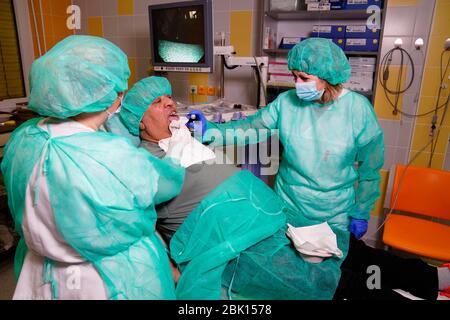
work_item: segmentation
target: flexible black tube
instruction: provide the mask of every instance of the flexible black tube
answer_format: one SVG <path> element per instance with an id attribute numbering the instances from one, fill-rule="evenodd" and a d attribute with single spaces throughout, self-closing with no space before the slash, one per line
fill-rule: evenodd
<path id="1" fill-rule="evenodd" d="M 257 109 L 259 109 L 261 100 L 261 82 L 262 80 L 258 69 L 258 66 L 254 66 L 253 69 L 255 71 L 257 78 L 257 84 L 258 88 L 257 93 Z"/>
<path id="2" fill-rule="evenodd" d="M 230 66 L 232 67 L 228 66 L 228 65 L 226 61 L 225 56 L 222 56 L 222 60 L 224 64 L 225 68 L 229 69 L 227 70 L 232 70 L 237 68 L 240 66 Z"/>

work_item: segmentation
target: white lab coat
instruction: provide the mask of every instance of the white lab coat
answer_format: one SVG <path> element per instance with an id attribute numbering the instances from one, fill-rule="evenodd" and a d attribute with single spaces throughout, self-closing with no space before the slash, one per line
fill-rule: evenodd
<path id="1" fill-rule="evenodd" d="M 77 299 L 96 300 L 103 300 L 108 298 L 107 293 L 102 279 L 94 266 L 79 255 L 61 236 L 57 229 L 49 198 L 48 186 L 46 176 L 38 173 L 43 167 L 43 159 L 36 164 L 27 187 L 26 194 L 22 228 L 24 234 L 24 238 L 29 250 L 26 256 L 13 299 L 18 300 L 45 300 L 50 299 L 73 300 Z M 39 124 L 44 130 L 48 131 L 53 138 L 84 132 L 91 132 L 95 131 L 77 122 L 70 120 L 61 121 L 47 125 L 48 118 Z M 40 195 L 36 205 L 34 202 L 36 184 Z M 46 261 L 46 257 L 52 261 L 50 269 Z M 71 212 L 71 208 L 67 208 L 67 214 L 76 214 L 76 212 Z"/>

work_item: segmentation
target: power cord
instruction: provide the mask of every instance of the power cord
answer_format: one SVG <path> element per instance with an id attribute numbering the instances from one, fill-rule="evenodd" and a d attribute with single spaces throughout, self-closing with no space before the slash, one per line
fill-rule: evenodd
<path id="1" fill-rule="evenodd" d="M 393 108 L 394 115 L 399 113 L 404 116 L 411 118 L 424 117 L 429 115 L 435 113 L 446 106 L 446 103 L 437 106 L 434 110 L 427 112 L 419 114 L 411 114 L 404 111 L 398 108 L 398 104 L 400 95 L 404 93 L 411 87 L 415 77 L 415 71 L 413 61 L 409 53 L 405 50 L 401 48 L 394 48 L 389 51 L 383 58 L 381 62 L 383 68 L 380 73 L 379 78 L 381 84 L 384 90 L 387 99 L 389 103 Z M 389 89 L 387 84 L 390 74 L 390 67 L 393 59 L 393 55 L 395 51 L 399 51 L 402 53 L 401 62 L 401 66 L 398 79 L 397 77 L 396 89 Z M 404 59 L 404 54 L 406 54 L 411 63 L 412 69 L 412 76 L 410 81 L 408 85 L 405 89 L 401 90 L 399 89 L 401 84 L 401 79 L 403 75 Z M 444 53 L 449 50 L 444 50 L 441 55 L 441 79 L 440 90 L 442 89 L 443 81 L 450 63 L 447 63 L 444 74 L 442 68 L 442 60 Z M 388 94 L 390 93 L 396 96 L 396 103 L 392 102 Z M 439 98 L 437 103 L 439 103 Z"/>
<path id="2" fill-rule="evenodd" d="M 252 69 L 255 71 L 257 83 L 257 89 L 258 87 L 257 94 L 257 100 L 256 107 L 259 108 L 261 100 L 261 82 L 262 84 L 260 73 L 258 72 L 258 68 L 257 66 L 253 66 Z"/>
<path id="3" fill-rule="evenodd" d="M 225 67 L 225 68 L 229 70 L 233 70 L 241 66 L 229 66 L 227 63 L 225 56 L 222 55 L 222 57 L 221 55 L 223 63 Z"/>
<path id="4" fill-rule="evenodd" d="M 267 103 L 267 87 L 263 81 L 262 80 L 262 76 L 261 67 L 265 66 L 264 65 L 264 63 L 258 64 L 258 62 L 257 57 L 253 57 L 255 61 L 256 66 L 253 67 L 253 68 L 256 72 L 258 89 L 257 106 L 258 109 L 260 104 L 261 90 L 261 86 L 263 91 L 263 93 L 266 101 Z"/>
<path id="5" fill-rule="evenodd" d="M 399 113 L 406 115 L 408 115 L 398 108 L 399 101 L 400 99 L 400 95 L 404 93 L 410 89 L 414 81 L 415 77 L 415 71 L 414 62 L 410 54 L 405 50 L 399 47 L 397 47 L 388 51 L 382 59 L 381 61 L 382 69 L 380 73 L 379 78 L 381 85 L 384 89 L 385 95 L 388 101 L 393 108 L 393 114 L 396 115 Z M 400 66 L 399 73 L 395 87 L 395 89 L 390 89 L 387 83 L 389 79 L 390 75 L 390 68 L 392 63 L 393 57 L 395 52 L 400 52 Z M 404 60 L 405 58 L 405 54 L 408 58 L 412 69 L 412 75 L 410 80 L 407 86 L 403 89 L 401 89 L 401 80 L 403 76 L 403 70 L 405 66 Z M 391 99 L 388 94 L 389 93 L 395 96 L 395 103 Z"/>
<path id="6" fill-rule="evenodd" d="M 445 76 L 449 67 L 450 63 L 450 56 L 447 62 L 445 69 L 443 71 L 443 61 L 444 53 L 449 50 L 445 50 L 441 53 L 440 64 L 440 84 L 433 117 L 432 119 L 432 123 L 430 136 L 432 137 L 433 142 L 431 147 L 431 151 L 429 160 L 428 167 L 432 167 L 432 162 L 437 146 L 439 139 L 440 132 L 437 132 L 435 136 L 436 125 L 438 120 L 438 113 L 439 107 L 438 107 L 441 96 L 442 89 L 444 88 L 444 84 Z M 442 125 L 445 119 L 448 109 L 449 98 L 447 96 L 446 106 L 442 116 L 440 125 Z"/>
<path id="7" fill-rule="evenodd" d="M 434 138 L 435 123 L 434 125 L 433 123 L 432 127 L 433 128 L 434 127 L 431 140 L 432 140 L 432 145 L 430 157 L 428 165 L 430 169 L 432 165 L 432 161 L 436 150 L 439 139 L 440 134 L 440 130 L 439 129 L 436 133 L 436 138 Z M 446 115 L 448 111 L 448 108 L 450 99 L 450 95 L 448 95 L 445 108 L 440 122 L 439 127 L 440 128 L 443 126 Z M 437 112 L 433 118 L 433 122 L 436 121 L 437 124 Z M 438 99 L 439 101 L 439 96 Z"/>

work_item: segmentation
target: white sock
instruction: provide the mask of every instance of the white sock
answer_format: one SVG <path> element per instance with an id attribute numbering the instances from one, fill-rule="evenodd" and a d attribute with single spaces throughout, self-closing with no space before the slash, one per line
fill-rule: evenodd
<path id="1" fill-rule="evenodd" d="M 442 268 L 438 268 L 438 272 L 439 290 L 441 291 L 445 289 L 450 286 L 450 269 L 447 267 L 440 267 Z"/>

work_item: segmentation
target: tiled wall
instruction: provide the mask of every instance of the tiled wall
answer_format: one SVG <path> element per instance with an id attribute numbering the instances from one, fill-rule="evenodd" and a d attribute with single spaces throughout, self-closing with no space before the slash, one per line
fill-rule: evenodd
<path id="1" fill-rule="evenodd" d="M 434 0 L 389 0 L 386 15 L 385 27 L 382 41 L 381 58 L 390 50 L 394 48 L 394 43 L 397 38 L 403 39 L 403 48 L 410 54 L 414 62 L 415 76 L 411 88 L 404 94 L 400 96 L 398 109 L 410 114 L 416 114 L 418 107 L 419 97 L 428 43 L 434 10 Z M 385 192 L 389 177 L 388 173 L 394 164 L 400 163 L 404 164 L 408 162 L 416 119 L 398 114 L 393 115 L 393 107 L 389 104 L 384 91 L 378 78 L 374 107 L 380 124 L 384 132 L 385 138 L 385 162 L 382 172 L 381 190 Z M 389 88 L 394 88 L 400 68 L 400 56 L 398 52 L 394 57 L 390 71 Z M 378 201 L 372 214 L 373 218 L 382 217 L 384 212 L 384 196 Z M 401 81 L 403 89 L 412 76 L 412 69 L 407 60 L 407 65 Z M 421 51 L 417 51 L 414 46 L 415 40 L 419 37 L 423 38 L 425 43 L 424 47 Z M 395 97 L 388 93 L 389 98 L 393 101 Z"/>
<path id="2" fill-rule="evenodd" d="M 388 4 L 381 56 L 383 57 L 390 49 L 394 48 L 394 43 L 397 38 L 401 38 L 403 42 L 402 48 L 411 54 L 415 65 L 415 78 L 411 88 L 402 96 L 398 107 L 405 112 L 411 114 L 415 114 L 417 110 L 423 74 L 423 69 L 434 8 L 434 1 L 424 0 L 408 1 L 390 0 Z M 385 142 L 386 148 L 384 169 L 388 170 L 396 163 L 407 163 L 409 158 L 411 139 L 415 124 L 415 118 L 399 115 L 393 115 L 393 109 L 386 99 L 384 90 L 378 80 L 377 91 L 374 106 L 381 125 L 385 134 Z M 398 53 L 394 58 L 389 81 L 390 88 L 396 87 L 393 85 L 397 78 L 400 61 Z M 424 48 L 420 51 L 415 50 L 414 41 L 419 37 L 423 38 L 425 42 Z M 408 61 L 407 72 L 402 81 L 402 88 L 411 78 L 411 68 Z M 388 96 L 393 100 L 393 95 Z"/>
<path id="3" fill-rule="evenodd" d="M 438 97 L 439 85 L 441 81 L 440 77 L 441 67 L 441 55 L 444 49 L 444 41 L 450 37 L 450 0 L 436 0 L 436 5 L 429 42 L 426 62 L 424 66 L 425 70 L 420 96 L 418 113 L 422 114 L 435 109 L 436 103 L 439 107 L 445 103 L 450 92 L 449 88 L 450 84 L 450 67 L 444 76 L 444 88 L 441 92 L 440 97 Z M 446 164 L 450 161 L 449 157 L 450 119 L 450 111 L 449 109 L 443 122 L 437 142 L 436 150 L 431 164 L 433 168 L 444 169 Z M 421 117 L 416 120 L 410 156 L 410 160 L 429 142 L 431 125 L 433 113 L 425 117 Z M 430 148 L 427 148 L 425 152 L 412 163 L 418 166 L 428 166 L 430 155 Z M 444 70 L 446 65 L 450 58 L 450 53 L 448 50 L 443 56 L 442 69 Z M 438 125 L 440 124 L 444 111 L 442 107 L 438 112 Z"/>
<path id="4" fill-rule="evenodd" d="M 171 0 L 73 0 L 73 3 L 80 6 L 82 14 L 82 29 L 76 33 L 102 36 L 120 46 L 129 57 L 130 66 L 132 70 L 131 84 L 147 76 L 150 64 L 150 46 L 148 12 L 148 5 L 175 2 Z M 239 54 L 245 56 L 254 55 L 257 48 L 258 37 L 256 24 L 259 16 L 258 11 L 259 0 L 213 0 L 214 24 L 215 32 L 226 31 L 228 41 L 232 40 Z M 256 83 L 251 69 L 242 68 L 226 72 L 225 98 L 232 101 L 239 96 L 239 102 L 255 105 L 256 101 Z M 173 86 L 174 95 L 177 100 L 187 103 L 192 103 L 192 98 L 189 94 L 189 88 L 191 84 L 201 86 L 219 88 L 219 65 L 217 62 L 214 74 L 200 74 L 170 73 L 168 77 Z M 217 100 L 217 96 L 197 95 L 193 97 L 195 103 Z"/>
<path id="5" fill-rule="evenodd" d="M 439 65 L 445 39 L 450 37 L 450 0 L 389 0 L 382 46 L 382 57 L 393 47 L 396 39 L 400 37 L 403 41 L 402 48 L 409 52 L 414 62 L 415 68 L 415 77 L 411 88 L 404 94 L 400 98 L 399 108 L 408 114 L 421 114 L 433 110 L 436 103 L 439 84 Z M 373 212 L 369 234 L 373 240 L 379 238 L 379 234 L 372 234 L 384 217 L 384 198 L 389 177 L 389 169 L 397 163 L 406 164 L 429 142 L 431 127 L 432 115 L 421 117 L 409 117 L 401 115 L 393 115 L 393 110 L 386 99 L 384 91 L 378 81 L 377 91 L 374 106 L 381 126 L 385 135 L 385 163 L 382 173 L 382 181 L 381 185 L 382 195 Z M 438 146 L 431 167 L 446 170 L 450 170 L 450 146 L 449 142 L 450 124 L 450 116 L 447 115 L 440 134 Z M 429 146 L 422 155 L 411 163 L 417 166 L 428 166 L 429 153 Z M 397 80 L 400 62 L 398 54 L 393 61 L 390 78 Z M 422 50 L 416 50 L 414 43 L 419 37 L 424 39 L 424 46 Z M 403 85 L 411 79 L 411 68 L 408 64 L 407 71 L 402 80 Z M 447 96 L 450 90 L 442 90 L 442 97 Z M 444 61 L 448 61 L 450 54 L 446 53 Z M 445 103 L 445 98 L 441 98 L 440 104 Z M 449 83 L 447 72 L 446 78 L 447 88 Z M 439 122 L 442 115 L 442 108 L 439 114 Z"/>
<path id="6" fill-rule="evenodd" d="M 382 46 L 382 56 L 389 50 L 393 48 L 394 41 L 398 38 L 403 38 L 403 48 L 411 54 L 415 65 L 415 79 L 410 89 L 400 98 L 400 109 L 410 114 L 423 114 L 434 109 L 436 103 L 439 84 L 439 70 L 440 58 L 445 39 L 450 36 L 450 0 L 427 1 L 423 0 L 390 0 L 386 19 L 386 26 Z M 384 91 L 378 83 L 375 107 L 381 125 L 385 133 L 386 152 L 385 165 L 384 169 L 388 170 L 393 165 L 397 163 L 406 163 L 414 158 L 417 153 L 429 142 L 431 128 L 432 114 L 420 117 L 411 117 L 399 115 L 393 115 L 392 108 L 387 101 Z M 450 118 L 448 115 L 441 130 L 438 144 L 432 165 L 433 168 L 443 169 L 447 150 L 450 128 Z M 425 152 L 413 162 L 413 165 L 427 166 L 430 153 L 428 147 Z M 394 67 L 391 71 L 391 79 L 397 79 L 399 60 L 399 54 L 393 60 Z M 415 41 L 419 37 L 423 38 L 425 42 L 424 48 L 420 51 L 416 50 L 414 45 Z M 450 90 L 446 89 L 441 92 L 440 106 L 444 102 Z M 402 81 L 404 85 L 411 78 L 411 67 L 408 65 L 408 72 Z M 444 56 L 444 63 L 449 59 L 449 53 Z M 447 73 L 445 82 L 448 88 L 449 82 Z M 439 121 L 443 111 L 441 108 Z"/>
<path id="7" fill-rule="evenodd" d="M 75 33 L 73 31 L 68 29 L 66 23 L 68 18 L 67 9 L 71 4 L 72 0 L 28 0 L 31 30 L 32 34 L 35 56 L 36 58 L 48 51 L 58 42 L 68 36 Z M 40 48 L 39 48 L 37 39 L 39 38 L 40 42 Z"/>

